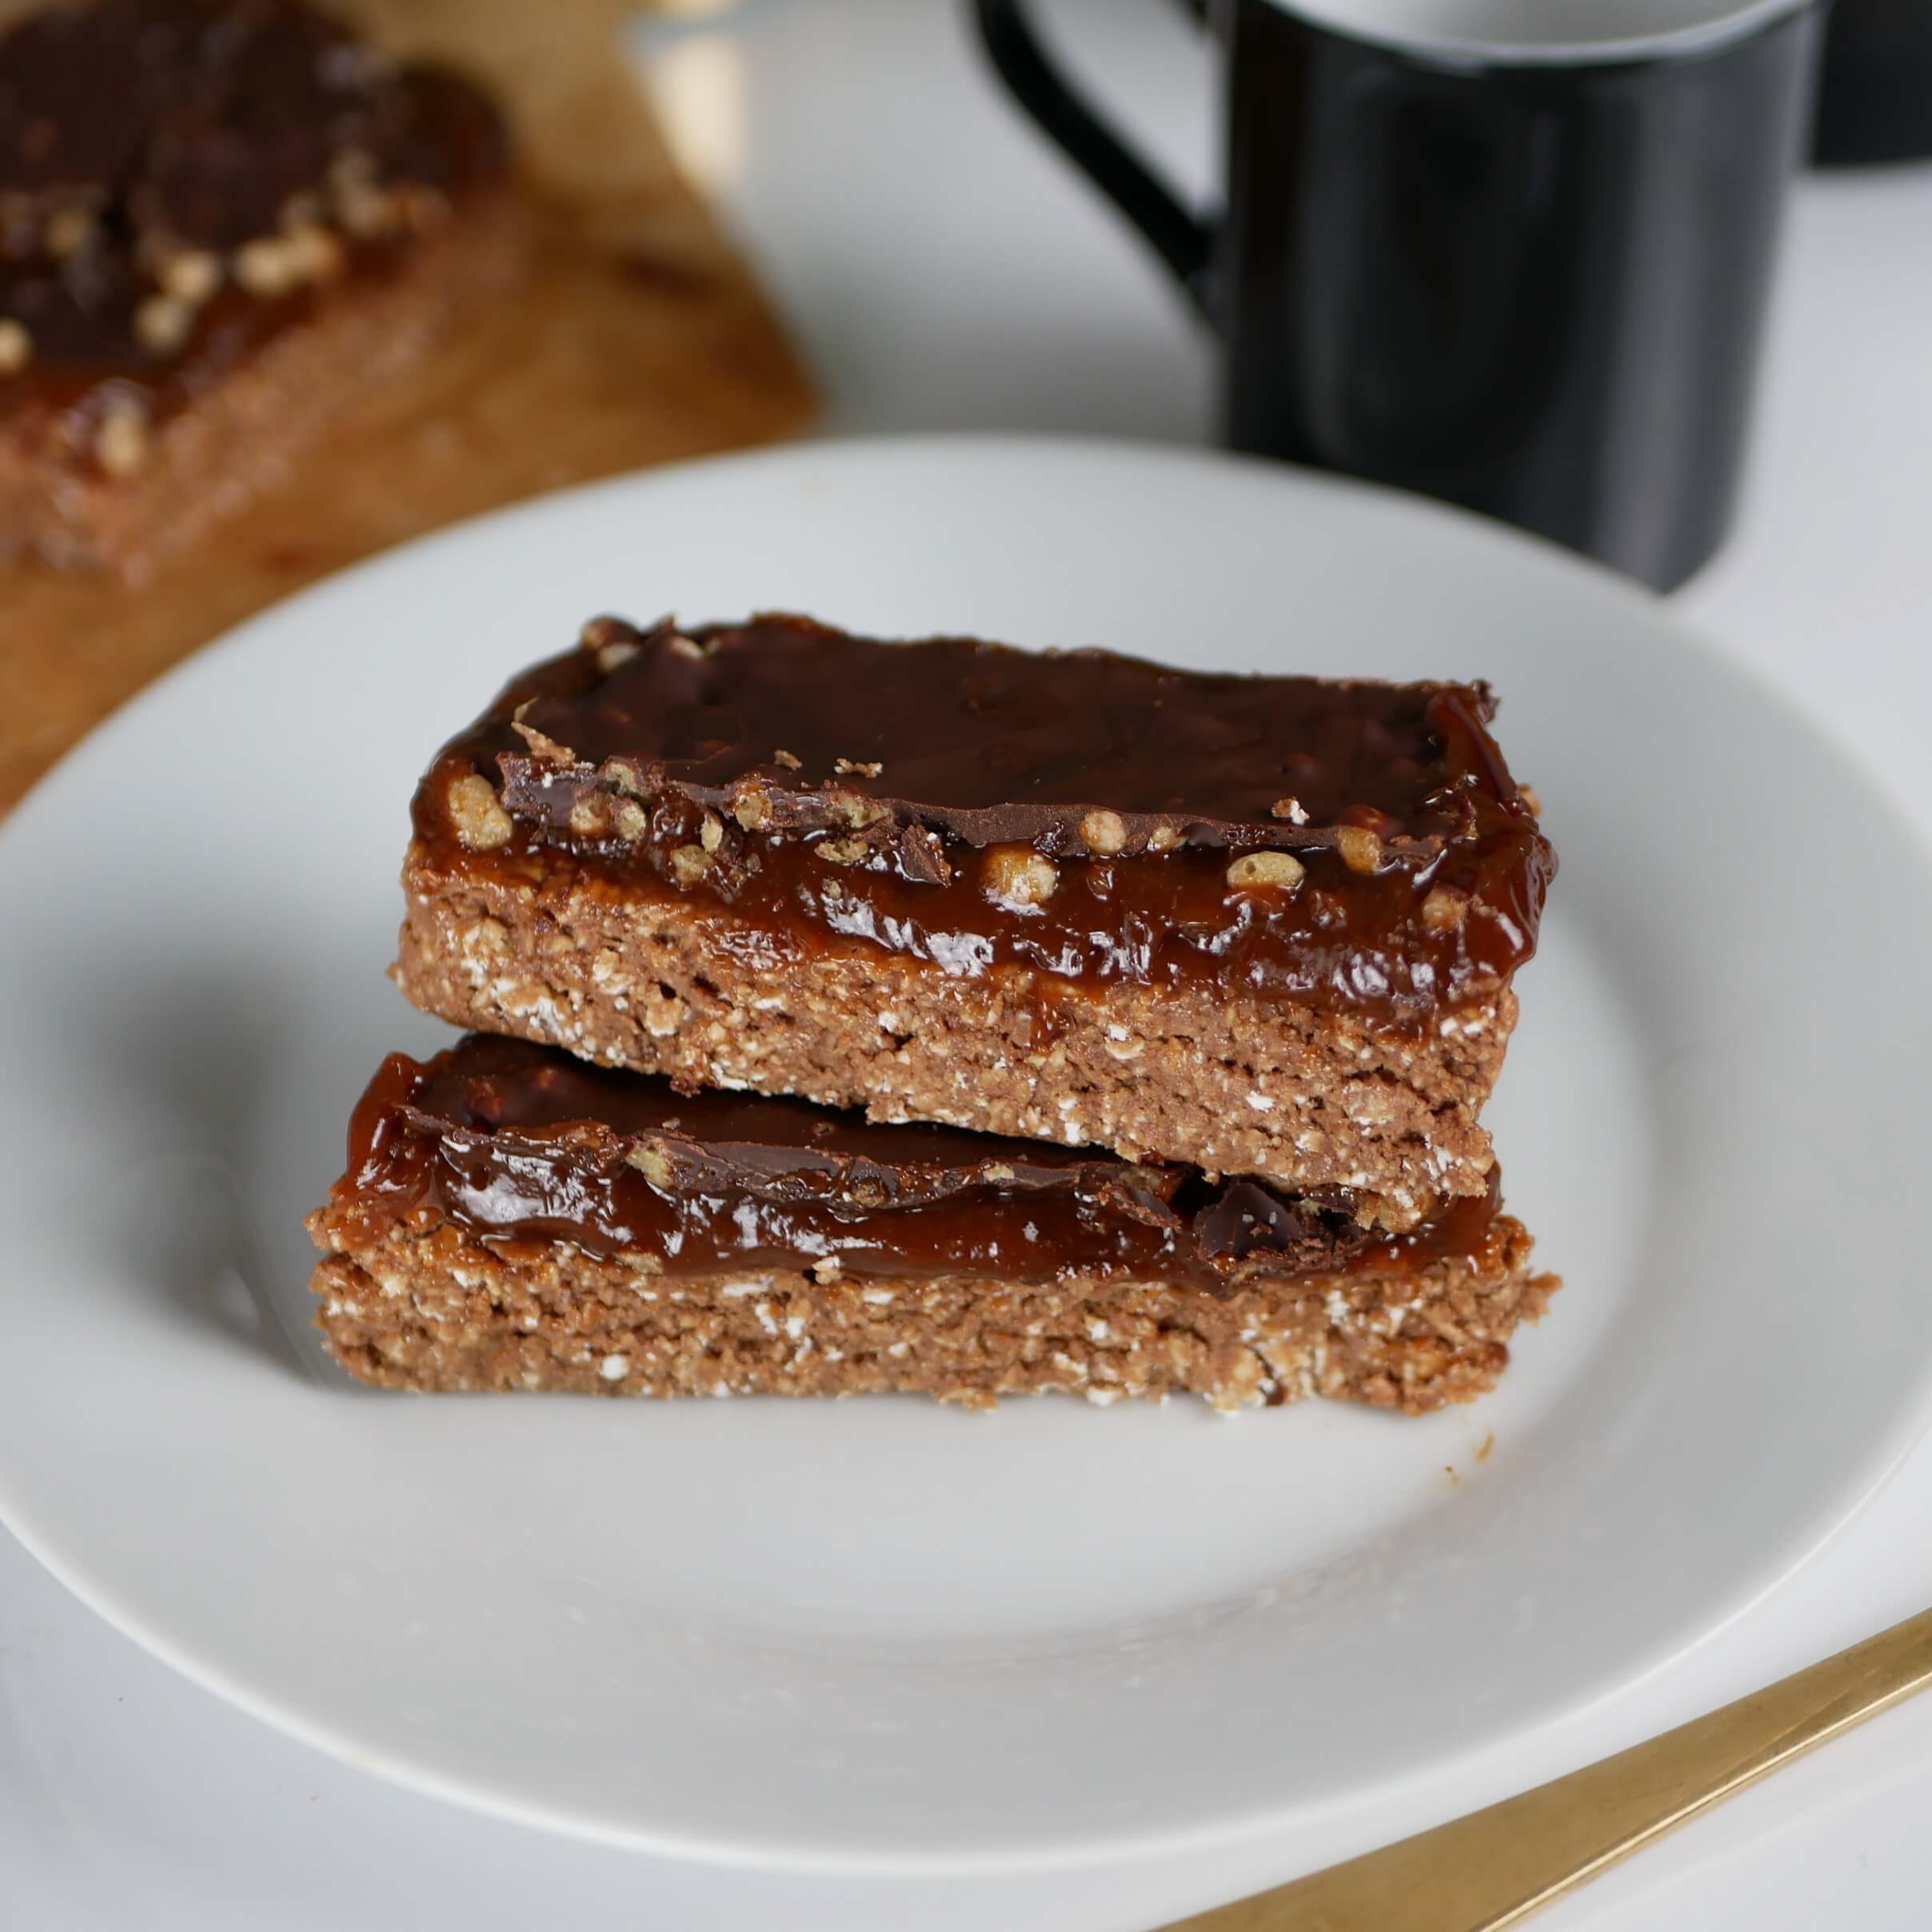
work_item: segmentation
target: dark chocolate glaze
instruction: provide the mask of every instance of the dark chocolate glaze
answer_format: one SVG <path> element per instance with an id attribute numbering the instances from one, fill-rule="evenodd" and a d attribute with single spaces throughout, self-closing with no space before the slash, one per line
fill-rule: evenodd
<path id="1" fill-rule="evenodd" d="M 489 102 L 455 75 L 426 66 L 398 67 L 304 0 L 96 0 L 86 6 L 56 5 L 28 18 L 0 38 L 0 314 L 24 326 L 33 345 L 26 368 L 0 382 L 0 413 L 69 409 L 108 382 L 162 417 L 315 306 L 314 282 L 266 297 L 227 282 L 197 305 L 191 329 L 166 351 L 143 341 L 135 313 L 160 288 L 161 265 L 171 255 L 201 252 L 225 261 L 249 242 L 276 235 L 292 202 L 311 198 L 310 225 L 328 230 L 343 251 L 348 275 L 393 273 L 413 245 L 409 233 L 357 238 L 332 218 L 331 172 L 352 155 L 368 190 L 423 190 L 444 206 L 504 174 L 504 129 Z M 58 254 L 48 240 L 50 220 L 87 217 L 86 241 Z"/>
<path id="2" fill-rule="evenodd" d="M 587 625 L 584 647 L 532 668 L 440 755 L 417 793 L 415 830 L 434 863 L 454 869 L 570 866 L 637 892 L 682 892 L 727 908 L 781 952 L 856 944 L 911 955 L 960 974 L 1015 965 L 1064 982 L 1214 984 L 1367 1012 L 1405 1027 L 1495 991 L 1531 953 L 1555 856 L 1487 728 L 1495 705 L 1485 686 L 1188 673 L 1097 650 L 1032 653 L 960 638 L 895 645 L 852 637 L 802 618 L 775 616 L 681 634 L 666 622 L 647 634 L 613 618 Z M 465 850 L 447 806 L 449 785 L 473 771 L 490 780 L 514 824 L 509 843 L 489 852 Z M 1263 848 L 1289 852 L 1304 870 L 1293 890 L 1231 884 L 1230 862 Z M 1000 896 L 1000 870 L 1029 849 L 1050 862 L 1051 891 L 1032 904 Z"/>
<path id="3" fill-rule="evenodd" d="M 592 1068 L 550 1048 L 473 1035 L 425 1064 L 392 1055 L 371 1083 L 355 1113 L 335 1209 L 367 1230 L 451 1223 L 491 1243 L 564 1242 L 601 1259 L 641 1254 L 685 1271 L 801 1268 L 831 1260 L 844 1273 L 908 1280 L 968 1270 L 1017 1282 L 1047 1282 L 1066 1272 L 1139 1276 L 1224 1291 L 1255 1279 L 1413 1268 L 1433 1256 L 1479 1252 L 1496 1217 L 1496 1196 L 1450 1204 L 1411 1232 L 1391 1239 L 1355 1223 L 1347 1193 L 1292 1198 L 1250 1180 L 1211 1180 L 1193 1168 L 1128 1162 L 1104 1152 L 976 1135 L 938 1125 L 884 1125 L 801 1101 L 705 1092 L 685 1096 L 655 1078 Z"/>
<path id="4" fill-rule="evenodd" d="M 717 810 L 733 810 L 749 780 L 768 796 L 772 822 L 786 828 L 852 829 L 855 799 L 882 812 L 872 825 L 920 826 L 976 848 L 1022 842 L 1047 855 L 1096 856 L 1081 824 L 1098 808 L 1120 816 L 1126 839 L 1096 856 L 1137 854 L 1159 826 L 1200 847 L 1332 848 L 1335 827 L 1360 823 L 1379 829 L 1395 848 L 1436 849 L 1467 832 L 1471 804 L 1479 796 L 1503 807 L 1518 796 L 1486 728 L 1495 707 L 1486 687 L 1191 673 L 1098 649 L 1032 652 L 960 637 L 895 644 L 853 637 L 800 617 L 768 616 L 681 633 L 667 621 L 647 634 L 609 617 L 586 628 L 594 648 L 551 661 L 517 682 L 521 721 L 593 770 L 620 760 L 649 794 L 670 790 Z M 529 749 L 501 701 L 464 747 L 477 757 L 496 755 L 529 783 Z M 601 670 L 597 654 L 615 646 L 616 668 Z"/>

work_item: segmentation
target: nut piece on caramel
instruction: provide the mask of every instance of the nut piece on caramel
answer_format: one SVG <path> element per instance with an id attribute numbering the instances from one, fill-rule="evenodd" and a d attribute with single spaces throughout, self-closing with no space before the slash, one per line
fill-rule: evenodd
<path id="1" fill-rule="evenodd" d="M 222 282 L 223 272 L 220 258 L 210 250 L 190 249 L 180 250 L 168 256 L 158 269 L 158 279 L 163 294 L 193 309 L 210 299 Z"/>
<path id="2" fill-rule="evenodd" d="M 601 794 L 588 792 L 577 797 L 570 811 L 569 822 L 570 831 L 577 836 L 593 839 L 605 836 L 609 828 L 610 816 L 608 803 Z"/>
<path id="3" fill-rule="evenodd" d="M 698 844 L 686 844 L 674 848 L 669 856 L 669 864 L 674 880 L 680 887 L 689 887 L 697 882 L 709 868 L 712 862 L 711 855 Z"/>
<path id="4" fill-rule="evenodd" d="M 449 818 L 460 842 L 467 848 L 481 850 L 494 849 L 509 841 L 513 825 L 489 780 L 473 772 L 453 781 L 445 796 Z"/>
<path id="5" fill-rule="evenodd" d="M 45 222 L 41 241 L 46 253 L 56 260 L 66 260 L 86 249 L 95 236 L 98 223 L 93 211 L 84 206 L 73 205 L 55 209 Z"/>
<path id="6" fill-rule="evenodd" d="M 1013 910 L 1027 910 L 1041 904 L 1052 896 L 1059 883 L 1059 874 L 1053 864 L 1028 846 L 1007 846 L 992 848 L 986 855 L 982 876 L 987 897 Z"/>
<path id="7" fill-rule="evenodd" d="M 606 760 L 601 768 L 601 774 L 606 784 L 616 792 L 638 800 L 649 802 L 653 794 L 645 774 L 633 760 L 614 757 Z M 518 720 L 513 713 L 513 729 Z M 525 707 L 518 706 L 519 713 Z"/>
<path id="8" fill-rule="evenodd" d="M 93 452 L 103 473 L 118 480 L 135 474 L 146 463 L 150 441 L 146 410 L 136 401 L 117 400 L 108 408 L 95 433 Z"/>
<path id="9" fill-rule="evenodd" d="M 863 830 L 879 822 L 888 815 L 885 808 L 861 795 L 852 793 L 832 794 L 828 792 L 832 816 L 836 822 L 857 830 Z"/>
<path id="10" fill-rule="evenodd" d="M 1379 870 L 1383 861 L 1383 842 L 1375 832 L 1355 825 L 1343 825 L 1336 829 L 1336 847 L 1346 865 L 1352 871 L 1362 875 L 1371 875 Z"/>
<path id="11" fill-rule="evenodd" d="M 1423 924 L 1431 931 L 1443 932 L 1461 925 L 1468 909 L 1470 894 L 1460 888 L 1439 885 L 1427 894 L 1421 907 L 1421 916 Z"/>
<path id="12" fill-rule="evenodd" d="M 676 1179 L 669 1163 L 664 1154 L 656 1148 L 646 1144 L 632 1147 L 625 1155 L 627 1163 L 643 1174 L 646 1180 L 661 1193 L 670 1194 L 675 1190 Z"/>
<path id="13" fill-rule="evenodd" d="M 236 253 L 231 264 L 235 281 L 249 294 L 262 300 L 275 300 L 298 287 L 303 279 L 299 251 L 282 237 L 264 237 L 245 242 Z"/>
<path id="14" fill-rule="evenodd" d="M 133 325 L 137 341 L 150 353 L 161 357 L 173 355 L 185 345 L 192 329 L 195 315 L 190 305 L 164 293 L 145 298 L 135 309 Z"/>
<path id="15" fill-rule="evenodd" d="M 1114 856 L 1124 849 L 1127 841 L 1126 825 L 1120 814 L 1110 809 L 1099 808 L 1088 812 L 1080 821 L 1080 835 L 1092 852 L 1099 856 Z"/>
<path id="16" fill-rule="evenodd" d="M 19 321 L 10 317 L 0 318 L 0 376 L 11 375 L 25 368 L 31 358 L 33 345 L 30 333 Z"/>
<path id="17" fill-rule="evenodd" d="M 1237 891 L 1268 888 L 1291 892 L 1299 886 L 1306 875 L 1302 862 L 1287 852 L 1259 850 L 1243 854 L 1228 865 L 1226 876 L 1228 886 Z"/>

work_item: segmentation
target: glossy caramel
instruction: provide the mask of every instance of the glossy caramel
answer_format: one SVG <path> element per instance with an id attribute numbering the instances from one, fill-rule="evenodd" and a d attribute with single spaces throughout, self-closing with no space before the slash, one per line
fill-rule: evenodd
<path id="1" fill-rule="evenodd" d="M 1221 1292 L 1255 1280 L 1345 1272 L 1395 1275 L 1451 1255 L 1479 1261 L 1499 1238 L 1497 1193 L 1453 1202 L 1403 1236 L 1380 1237 L 1350 1219 L 1348 1196 L 1292 1197 L 1251 1180 L 1211 1181 L 1196 1170 L 931 1125 L 884 1125 L 798 1100 L 708 1092 L 679 1096 L 662 1080 L 590 1067 L 552 1048 L 473 1035 L 425 1064 L 396 1054 L 383 1064 L 355 1112 L 333 1211 L 366 1233 L 449 1223 L 488 1243 L 525 1253 L 533 1245 L 559 1241 L 597 1258 L 638 1257 L 684 1274 L 792 1270 L 830 1263 L 852 1276 L 914 1279 L 965 1272 L 1020 1283 L 1046 1283 L 1065 1273 L 1166 1280 Z"/>

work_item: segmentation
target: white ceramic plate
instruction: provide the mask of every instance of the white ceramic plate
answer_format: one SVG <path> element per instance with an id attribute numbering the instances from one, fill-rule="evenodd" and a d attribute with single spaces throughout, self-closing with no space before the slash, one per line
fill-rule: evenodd
<path id="1" fill-rule="evenodd" d="M 1870 787 L 1811 729 L 1608 577 L 1467 518 L 1388 495 L 1221 459 L 1106 446 L 973 441 L 810 446 L 615 482 L 474 523 L 375 562 L 264 616 L 159 685 L 92 737 L 0 832 L 0 1008 L 10 1018 L 0 1100 L 0 1510 L 20 1537 L 100 1612 L 214 1690 L 361 1766 L 509 1814 L 668 1850 L 876 1868 L 1048 1862 L 1202 1840 L 1382 1793 L 1607 1694 L 1711 1632 L 1802 1559 L 1889 1471 L 1926 1419 L 1932 1329 L 1918 1208 L 1931 1158 L 1932 1037 L 1922 1020 L 1932 896 L 1919 856 Z M 1540 787 L 1563 864 L 1494 1121 L 1514 1205 L 1569 1283 L 1494 1398 L 1419 1422 L 1316 1405 L 1222 1420 L 1201 1408 L 1018 1403 L 987 1419 L 903 1401 L 643 1403 L 373 1395 L 331 1370 L 307 1326 L 305 1212 L 337 1173 L 349 1106 L 383 1052 L 441 1037 L 386 986 L 407 797 L 419 765 L 516 666 L 565 644 L 591 611 L 701 618 L 790 605 L 884 633 L 964 629 L 1035 644 L 1100 642 L 1199 665 L 1494 678 L 1511 760 Z"/>

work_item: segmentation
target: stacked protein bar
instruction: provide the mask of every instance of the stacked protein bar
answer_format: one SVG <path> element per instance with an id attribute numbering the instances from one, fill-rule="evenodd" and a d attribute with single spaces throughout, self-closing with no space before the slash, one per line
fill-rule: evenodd
<path id="1" fill-rule="evenodd" d="M 356 1112 L 347 1172 L 313 1219 L 322 1326 L 341 1361 L 365 1380 L 422 1389 L 570 1388 L 649 1395 L 914 1391 L 980 1405 L 1007 1392 L 1070 1389 L 1099 1402 L 1192 1389 L 1223 1408 L 1326 1394 L 1416 1411 L 1484 1391 L 1556 1284 L 1531 1270 L 1530 1237 L 1503 1211 L 1480 1109 L 1500 1068 L 1554 856 L 1487 730 L 1494 703 L 1483 686 L 1189 674 L 1095 650 L 1036 655 L 963 639 L 881 644 L 789 617 L 693 631 L 596 620 L 573 651 L 527 671 L 433 762 L 416 796 L 397 983 L 423 1009 L 481 1031 L 425 1064 L 392 1056 Z"/>

